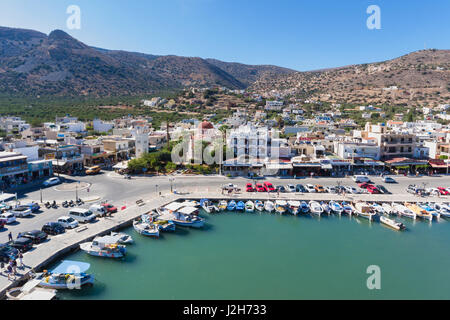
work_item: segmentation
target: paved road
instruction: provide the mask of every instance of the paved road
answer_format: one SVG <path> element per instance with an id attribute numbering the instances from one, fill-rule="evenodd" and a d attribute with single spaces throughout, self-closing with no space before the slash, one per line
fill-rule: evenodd
<path id="1" fill-rule="evenodd" d="M 76 179 L 67 177 L 65 188 L 71 191 L 60 191 L 60 187 L 53 187 L 42 189 L 43 202 L 56 200 L 58 204 L 65 200 L 75 200 L 76 194 L 74 186 L 80 181 L 78 195 L 81 199 L 98 199 L 81 207 L 88 207 L 93 203 L 108 200 L 119 208 L 133 205 L 137 199 L 153 199 L 161 191 L 163 195 L 170 193 L 171 185 L 179 192 L 188 192 L 192 194 L 209 194 L 219 191 L 221 186 L 230 182 L 243 188 L 246 183 L 253 181 L 245 178 L 228 178 L 220 176 L 179 176 L 137 177 L 129 180 L 110 172 L 106 172 L 99 175 L 82 177 Z M 6 226 L 0 233 L 0 243 L 7 241 L 8 233 L 12 232 L 14 238 L 20 232 L 41 228 L 44 223 L 55 220 L 67 213 L 68 209 L 61 207 L 57 209 L 47 209 L 43 207 L 41 212 L 27 218 L 18 218 L 15 224 Z M 394 194 L 404 194 L 408 184 L 419 184 L 426 183 L 426 187 L 450 186 L 450 177 L 446 176 L 434 177 L 406 177 L 402 176 L 394 178 L 399 182 L 395 184 L 386 184 L 382 183 L 381 178 L 377 177 L 370 177 L 375 184 L 383 184 L 387 187 Z M 320 184 L 324 186 L 336 185 L 339 181 L 342 185 L 357 186 L 350 178 L 315 178 L 293 179 L 267 178 L 275 185 L 300 184 Z M 40 202 L 40 191 L 38 187 L 19 194 L 19 200 L 23 203 L 33 201 Z M 90 188 L 80 188 L 86 184 L 90 184 Z"/>

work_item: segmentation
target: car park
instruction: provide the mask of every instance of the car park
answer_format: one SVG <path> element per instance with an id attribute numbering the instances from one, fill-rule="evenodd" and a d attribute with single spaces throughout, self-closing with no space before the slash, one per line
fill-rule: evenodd
<path id="1" fill-rule="evenodd" d="M 11 224 L 15 222 L 16 222 L 16 217 L 13 213 L 9 212 L 5 212 L 5 213 L 0 214 L 0 219 L 4 220 L 6 224 Z"/>
<path id="2" fill-rule="evenodd" d="M 43 242 L 47 239 L 48 235 L 44 232 L 39 230 L 32 230 L 34 231 L 23 232 L 25 233 L 20 233 L 19 236 L 20 237 L 28 238 L 32 240 L 33 244 L 39 244 Z"/>
<path id="3" fill-rule="evenodd" d="M 315 193 L 317 192 L 315 188 L 312 184 L 307 184 L 306 183 L 305 188 L 307 191 L 307 192 L 311 193 Z"/>
<path id="4" fill-rule="evenodd" d="M 41 230 L 46 233 L 50 235 L 56 235 L 61 234 L 65 232 L 65 228 L 59 223 L 55 222 L 48 222 L 43 226 Z"/>
<path id="5" fill-rule="evenodd" d="M 11 247 L 12 247 L 20 251 L 21 252 L 25 252 L 29 251 L 32 247 L 33 246 L 33 242 L 31 239 L 23 237 L 20 237 L 15 240 L 14 240 L 10 243 Z"/>
<path id="6" fill-rule="evenodd" d="M 17 217 L 23 218 L 24 217 L 30 216 L 32 213 L 31 209 L 27 206 L 20 206 L 13 208 L 9 211 Z"/>
<path id="7" fill-rule="evenodd" d="M 51 178 L 50 178 L 45 181 L 44 180 L 43 186 L 47 187 L 59 184 L 60 182 L 61 184 L 61 180 L 57 177 L 53 177 Z"/>
<path id="8" fill-rule="evenodd" d="M 65 216 L 61 216 L 63 217 L 58 218 L 57 222 L 67 229 L 73 229 L 78 227 L 79 226 L 79 222 L 73 218 L 71 217 Z"/>

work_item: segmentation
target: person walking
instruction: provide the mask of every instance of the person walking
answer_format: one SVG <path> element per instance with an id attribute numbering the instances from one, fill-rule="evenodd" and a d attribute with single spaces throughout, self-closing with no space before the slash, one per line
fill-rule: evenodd
<path id="1" fill-rule="evenodd" d="M 1 261 L 0 266 L 0 274 L 3 275 L 3 273 L 5 265 L 3 261 Z"/>
<path id="2" fill-rule="evenodd" d="M 13 241 L 13 237 L 11 231 L 8 235 L 9 241 L 12 242 Z"/>
<path id="3" fill-rule="evenodd" d="M 8 265 L 7 269 L 8 279 L 9 280 L 13 280 L 11 279 L 12 275 L 12 269 L 11 265 Z"/>
<path id="4" fill-rule="evenodd" d="M 20 264 L 20 268 L 23 268 L 24 267 L 23 262 L 23 256 L 21 252 L 19 252 L 18 255 L 18 259 Z"/>
<path id="5" fill-rule="evenodd" d="M 12 261 L 12 268 L 14 276 L 16 275 L 17 271 L 17 264 L 15 259 L 13 260 Z"/>

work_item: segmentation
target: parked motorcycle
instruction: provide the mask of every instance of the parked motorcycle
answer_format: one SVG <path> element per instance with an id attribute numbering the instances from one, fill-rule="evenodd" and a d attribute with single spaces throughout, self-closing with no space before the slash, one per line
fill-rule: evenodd
<path id="1" fill-rule="evenodd" d="M 46 208 L 49 209 L 50 209 L 52 205 L 51 206 L 50 202 L 46 202 L 45 205 Z"/>
<path id="2" fill-rule="evenodd" d="M 75 205 L 75 203 L 72 199 L 69 203 L 70 208 L 71 207 L 74 207 Z"/>
<path id="3" fill-rule="evenodd" d="M 53 201 L 52 206 L 52 208 L 57 209 L 58 208 L 58 204 L 57 206 L 56 201 Z"/>
<path id="4" fill-rule="evenodd" d="M 80 206 L 84 204 L 84 201 L 82 199 L 78 199 L 77 201 L 77 205 Z"/>
<path id="5" fill-rule="evenodd" d="M 64 201 L 62 204 L 63 207 L 66 208 L 69 206 L 68 201 Z"/>

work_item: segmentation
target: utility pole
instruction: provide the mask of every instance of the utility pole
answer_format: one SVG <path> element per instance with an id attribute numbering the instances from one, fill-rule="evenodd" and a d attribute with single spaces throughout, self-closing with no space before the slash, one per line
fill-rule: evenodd
<path id="1" fill-rule="evenodd" d="M 40 203 L 43 203 L 43 197 L 42 192 L 42 188 L 40 188 Z"/>

